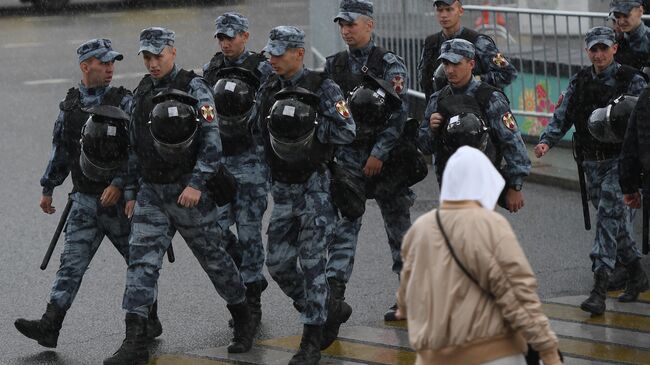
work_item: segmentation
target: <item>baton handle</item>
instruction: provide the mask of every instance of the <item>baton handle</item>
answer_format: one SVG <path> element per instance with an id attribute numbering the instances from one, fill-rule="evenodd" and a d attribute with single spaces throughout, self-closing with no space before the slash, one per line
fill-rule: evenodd
<path id="1" fill-rule="evenodd" d="M 40 267 L 41 270 L 45 270 L 47 267 L 60 236 L 63 229 L 72 206 L 72 199 L 68 199 L 68 200 L 60 218 L 57 227 L 53 236 L 50 242 L 47 250 Z"/>

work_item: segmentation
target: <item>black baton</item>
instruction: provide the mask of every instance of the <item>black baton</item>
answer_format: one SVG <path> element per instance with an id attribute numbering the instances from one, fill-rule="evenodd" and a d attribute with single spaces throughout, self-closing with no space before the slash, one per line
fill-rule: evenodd
<path id="1" fill-rule="evenodd" d="M 168 261 L 171 263 L 175 262 L 175 257 L 172 244 L 171 245 L 171 241 L 170 244 L 166 252 L 167 252 Z"/>
<path id="2" fill-rule="evenodd" d="M 573 139 L 573 155 L 577 165 L 578 176 L 581 195 L 582 208 L 583 212 L 584 226 L 586 230 L 590 230 L 591 226 L 589 208 L 589 199 L 587 190 L 586 186 L 585 175 L 584 170 L 582 165 L 583 159 L 581 150 L 578 141 L 574 132 Z"/>
<path id="3" fill-rule="evenodd" d="M 52 238 L 50 242 L 47 250 L 40 267 L 41 271 L 46 269 L 64 227 L 72 205 L 72 200 L 69 198 L 60 218 L 58 225 Z"/>
<path id="4" fill-rule="evenodd" d="M 650 208 L 649 204 L 648 197 L 645 196 L 649 193 L 646 189 L 643 189 L 642 202 L 642 254 L 647 255 L 650 251 L 649 235 L 650 231 L 649 222 L 650 217 L 649 212 Z"/>

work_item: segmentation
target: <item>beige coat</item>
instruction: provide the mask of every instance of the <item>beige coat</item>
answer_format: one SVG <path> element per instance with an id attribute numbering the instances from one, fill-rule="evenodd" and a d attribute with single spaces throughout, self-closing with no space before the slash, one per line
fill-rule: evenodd
<path id="1" fill-rule="evenodd" d="M 545 364 L 559 364 L 557 336 L 550 328 L 548 318 L 543 314 L 540 301 L 536 293 L 537 283 L 533 272 L 507 220 L 499 214 L 468 202 L 441 209 L 441 222 L 460 261 L 481 285 L 495 295 L 496 301 L 490 298 L 467 277 L 453 259 L 436 222 L 435 210 L 420 217 L 407 232 L 402 245 L 403 268 L 398 296 L 398 305 L 403 314 L 407 316 L 410 344 L 417 352 L 417 364 L 473 365 L 526 351 L 526 341 L 541 353 Z"/>

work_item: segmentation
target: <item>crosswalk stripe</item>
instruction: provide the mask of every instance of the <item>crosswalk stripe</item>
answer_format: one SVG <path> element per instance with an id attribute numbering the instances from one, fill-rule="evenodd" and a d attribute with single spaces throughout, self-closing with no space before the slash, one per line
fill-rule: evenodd
<path id="1" fill-rule="evenodd" d="M 235 354 L 227 353 L 227 346 L 200 350 L 189 353 L 189 355 L 193 355 L 203 357 L 219 360 L 232 361 L 238 364 L 245 364 L 282 365 L 286 365 L 294 355 L 295 351 L 287 349 L 276 349 L 255 345 L 250 351 L 245 353 Z M 328 365 L 364 365 L 362 363 L 331 358 L 321 360 L 319 364 Z"/>
<path id="2" fill-rule="evenodd" d="M 592 317 L 589 313 L 583 311 L 579 308 L 572 306 L 562 304 L 544 303 L 543 308 L 544 313 L 550 318 L 555 319 L 597 325 L 603 325 L 623 329 L 633 330 L 641 332 L 650 333 L 650 317 L 611 312 L 606 312 L 602 315 Z"/>
<path id="3" fill-rule="evenodd" d="M 646 291 L 639 294 L 638 301 L 648 303 L 650 303 L 650 289 Z M 622 295 L 623 291 L 611 291 L 607 293 L 610 298 L 617 298 L 621 293 Z"/>
<path id="4" fill-rule="evenodd" d="M 618 364 L 650 365 L 650 351 L 604 343 L 598 343 L 567 338 L 560 338 L 560 347 L 563 353 L 599 360 L 616 362 L 614 363 Z"/>
<path id="5" fill-rule="evenodd" d="M 328 349 L 322 352 L 324 355 L 379 364 L 394 364 L 399 365 L 414 364 L 416 355 L 413 351 L 403 350 L 381 347 L 341 340 L 336 340 Z M 299 346 L 300 340 L 300 336 L 293 336 L 289 337 L 266 340 L 257 342 L 261 345 L 296 350 Z"/>
<path id="6" fill-rule="evenodd" d="M 608 298 L 606 301 L 606 307 L 608 312 L 617 312 L 626 313 L 644 316 L 650 316 L 650 304 L 641 302 L 621 303 L 613 298 Z M 544 301 L 546 302 L 569 305 L 579 307 L 582 302 L 587 299 L 587 296 L 574 296 L 554 298 Z"/>
<path id="7" fill-rule="evenodd" d="M 342 327 L 339 333 L 339 338 L 352 340 L 360 342 L 366 342 L 381 345 L 410 349 L 410 346 L 407 332 L 399 329 L 394 329 L 378 328 L 359 326 L 355 326 L 353 327 Z"/>
<path id="8" fill-rule="evenodd" d="M 201 358 L 188 356 L 178 355 L 162 355 L 151 360 L 147 365 L 232 365 L 232 363 L 228 363 Z"/>
<path id="9" fill-rule="evenodd" d="M 596 326 L 580 323 L 552 320 L 550 320 L 551 327 L 558 335 L 573 338 L 579 338 L 599 342 L 606 342 L 618 345 L 643 349 L 649 348 L 650 340 L 650 335 L 631 331 L 612 328 L 601 326 Z"/>
<path id="10" fill-rule="evenodd" d="M 407 321 L 405 320 L 401 320 L 403 321 L 385 321 L 383 324 L 384 326 L 392 328 L 405 329 L 407 329 Z"/>
<path id="11" fill-rule="evenodd" d="M 612 363 L 608 361 L 609 362 L 604 362 L 585 359 L 579 358 L 575 358 L 568 356 L 567 357 L 565 353 L 564 356 L 564 365 L 612 365 Z"/>

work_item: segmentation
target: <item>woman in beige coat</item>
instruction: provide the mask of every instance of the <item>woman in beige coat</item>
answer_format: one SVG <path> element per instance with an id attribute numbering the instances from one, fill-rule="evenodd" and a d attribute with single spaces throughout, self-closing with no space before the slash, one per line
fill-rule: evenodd
<path id="1" fill-rule="evenodd" d="M 484 154 L 478 150 L 470 147 L 461 147 L 449 160 L 443 174 L 439 212 L 440 222 L 459 261 L 478 284 L 465 274 L 452 255 L 438 224 L 435 210 L 420 217 L 407 232 L 402 245 L 403 266 L 398 294 L 398 304 L 401 315 L 407 317 L 410 344 L 417 352 L 416 364 L 467 365 L 526 365 L 524 357 L 528 343 L 539 352 L 544 365 L 561 364 L 558 352 L 558 340 L 541 308 L 541 304 L 536 292 L 537 284 L 533 271 L 522 250 L 508 221 L 493 210 L 505 182 Z"/>

